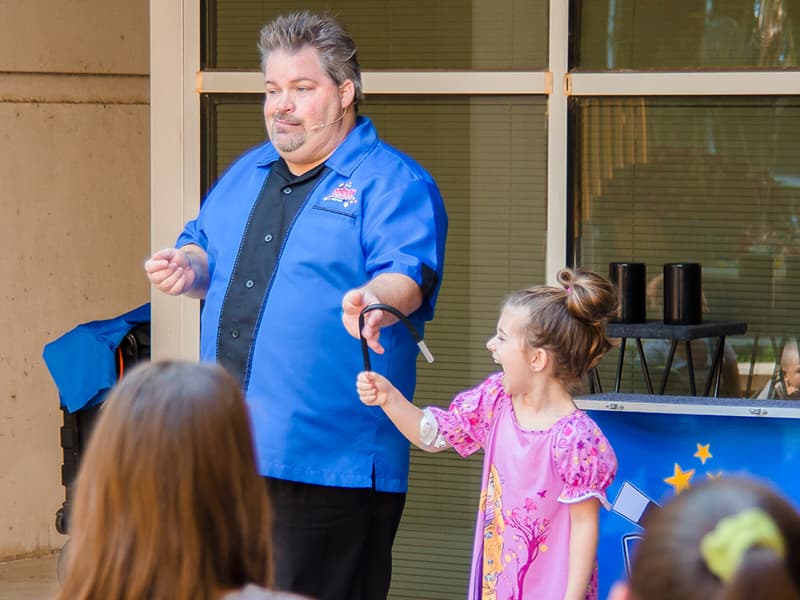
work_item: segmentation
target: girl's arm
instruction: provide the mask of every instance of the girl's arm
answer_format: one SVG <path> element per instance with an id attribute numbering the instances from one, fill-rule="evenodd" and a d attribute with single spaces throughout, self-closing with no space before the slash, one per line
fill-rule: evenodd
<path id="1" fill-rule="evenodd" d="M 361 372 L 357 378 L 356 387 L 360 398 L 363 403 L 372 406 L 380 406 L 402 434 L 412 443 L 421 449 L 430 452 L 437 452 L 444 450 L 447 446 L 437 447 L 425 444 L 421 439 L 421 424 L 424 412 L 409 401 L 405 397 L 391 382 L 381 375 L 374 372 Z"/>
<path id="2" fill-rule="evenodd" d="M 584 600 L 591 576 L 595 565 L 598 540 L 599 500 L 595 498 L 590 498 L 570 505 L 569 561 L 567 587 L 564 600 Z"/>

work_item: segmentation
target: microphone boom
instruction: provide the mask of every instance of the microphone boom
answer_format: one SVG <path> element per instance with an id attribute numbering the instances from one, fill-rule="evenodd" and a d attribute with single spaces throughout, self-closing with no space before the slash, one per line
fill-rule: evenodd
<path id="1" fill-rule="evenodd" d="M 344 118 L 346 112 L 346 108 L 343 108 L 341 115 L 338 118 L 328 122 L 324 122 L 319 124 L 313 125 L 308 129 L 312 129 L 310 130 L 320 129 L 338 122 Z"/>

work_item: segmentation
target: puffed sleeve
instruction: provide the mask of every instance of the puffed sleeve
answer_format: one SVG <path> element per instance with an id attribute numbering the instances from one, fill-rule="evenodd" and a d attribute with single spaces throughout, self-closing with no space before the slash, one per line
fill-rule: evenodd
<path id="1" fill-rule="evenodd" d="M 556 468 L 563 482 L 563 487 L 558 500 L 565 503 L 575 503 L 595 496 L 607 510 L 611 508 L 606 495 L 606 490 L 613 480 L 617 471 L 617 459 L 612 447 L 595 422 L 582 411 L 576 411 L 574 418 L 568 420 L 555 435 L 553 454 Z"/>
<path id="2" fill-rule="evenodd" d="M 462 456 L 467 456 L 473 453 L 483 446 L 492 423 L 498 401 L 503 398 L 505 393 L 502 386 L 502 373 L 495 373 L 478 386 L 472 389 L 460 393 L 454 398 L 447 411 L 437 407 L 429 407 L 430 412 L 435 419 L 438 426 L 438 433 Z"/>

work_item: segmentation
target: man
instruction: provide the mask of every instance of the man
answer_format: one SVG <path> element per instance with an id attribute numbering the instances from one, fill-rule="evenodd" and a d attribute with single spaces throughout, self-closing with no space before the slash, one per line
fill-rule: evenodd
<path id="1" fill-rule="evenodd" d="M 355 392 L 355 378 L 362 367 L 357 316 L 365 306 L 378 302 L 395 306 L 419 329 L 431 318 L 441 279 L 447 223 L 442 199 L 433 178 L 411 159 L 380 141 L 370 120 L 356 114 L 363 95 L 354 41 L 333 18 L 301 12 L 279 17 L 262 29 L 260 45 L 265 82 L 264 115 L 270 142 L 249 151 L 232 166 L 211 191 L 197 218 L 187 224 L 175 247 L 156 252 L 144 266 L 149 278 L 162 292 L 205 299 L 201 325 L 201 357 L 218 361 L 238 377 L 245 391 L 252 417 L 260 471 L 267 479 L 275 514 L 274 526 L 276 586 L 323 600 L 376 600 L 387 596 L 391 573 L 391 548 L 404 504 L 408 470 L 408 444 L 381 412 L 361 405 Z M 413 396 L 417 347 L 411 335 L 388 311 L 368 311 L 362 333 L 376 355 L 371 368 L 388 375 L 409 398 Z"/>

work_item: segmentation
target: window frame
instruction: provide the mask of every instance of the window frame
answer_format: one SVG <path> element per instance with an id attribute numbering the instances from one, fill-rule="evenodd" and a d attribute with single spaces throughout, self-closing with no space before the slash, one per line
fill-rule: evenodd
<path id="1" fill-rule="evenodd" d="M 544 71 L 364 71 L 364 90 L 369 94 L 527 94 L 548 96 L 547 151 L 547 234 L 545 265 L 546 280 L 552 284 L 557 270 L 571 259 L 569 178 L 571 169 L 567 152 L 572 142 L 568 128 L 568 103 L 573 96 L 648 96 L 800 95 L 800 69 L 669 72 L 586 72 L 570 70 L 570 45 L 576 41 L 570 37 L 570 5 L 576 14 L 580 2 L 549 1 L 548 69 Z M 260 72 L 203 70 L 201 66 L 202 3 L 188 0 L 165 2 L 150 0 L 151 166 L 151 249 L 172 246 L 177 231 L 199 210 L 201 187 L 201 99 L 204 94 L 262 94 L 263 84 Z M 173 298 L 152 290 L 153 358 L 197 358 L 199 354 L 199 303 L 183 297 Z"/>

